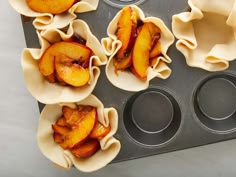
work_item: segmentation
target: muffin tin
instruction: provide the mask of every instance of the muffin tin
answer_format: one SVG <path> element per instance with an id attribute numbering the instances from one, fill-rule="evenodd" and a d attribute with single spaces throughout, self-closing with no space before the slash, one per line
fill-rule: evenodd
<path id="1" fill-rule="evenodd" d="M 148 89 L 138 92 L 128 92 L 115 87 L 107 80 L 104 69 L 106 68 L 101 66 L 102 72 L 97 85 L 93 93 L 102 101 L 105 107 L 113 107 L 117 109 L 119 114 L 119 128 L 115 136 L 121 143 L 122 147 L 120 152 L 113 162 L 117 162 L 146 156 L 164 153 L 208 144 L 231 139 L 236 138 L 236 61 L 230 62 L 230 66 L 225 72 L 210 72 L 187 66 L 183 55 L 172 45 L 168 53 L 173 62 L 169 65 L 172 70 L 172 74 L 167 80 L 163 80 L 155 78 L 151 81 Z M 140 1 L 136 0 L 100 0 L 97 10 L 89 13 L 79 14 L 79 18 L 85 20 L 89 25 L 93 33 L 100 39 L 107 37 L 106 30 L 109 23 L 123 5 L 136 4 L 143 10 L 146 16 L 155 16 L 162 19 L 171 30 L 171 23 L 172 15 L 188 10 L 187 0 L 163 0 L 159 1 L 153 0 Z M 23 25 L 27 46 L 31 48 L 39 47 L 38 39 L 32 24 L 32 19 L 22 17 Z M 40 111 L 43 107 L 43 104 L 39 103 Z"/>

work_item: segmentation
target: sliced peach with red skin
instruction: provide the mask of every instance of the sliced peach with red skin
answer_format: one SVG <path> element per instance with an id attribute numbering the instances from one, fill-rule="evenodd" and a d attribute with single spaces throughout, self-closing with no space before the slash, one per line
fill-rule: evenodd
<path id="1" fill-rule="evenodd" d="M 140 31 L 135 41 L 134 47 L 132 53 L 132 58 L 133 68 L 132 70 L 136 76 L 142 80 L 146 80 L 147 78 L 147 70 L 149 66 L 150 51 L 151 51 L 153 43 L 154 38 L 159 35 L 160 31 L 159 28 L 152 23 L 151 22 L 147 22 L 145 23 L 144 23 L 140 30 Z"/>
<path id="2" fill-rule="evenodd" d="M 42 13 L 46 13 L 59 14 L 69 9 L 76 1 L 76 0 L 43 0 L 26 0 L 27 3 L 30 8 L 35 11 L 38 12 Z"/>
<path id="3" fill-rule="evenodd" d="M 81 120 L 77 126 L 78 127 L 73 128 L 65 137 L 65 138 L 64 142 L 59 145 L 65 149 L 70 149 L 76 146 L 77 145 L 79 145 L 87 139 L 89 135 L 92 131 L 97 120 L 97 113 L 95 108 L 93 109 L 85 115 L 86 116 L 82 119 Z"/>
<path id="4" fill-rule="evenodd" d="M 141 30 L 136 39 L 133 50 L 132 55 L 133 69 L 135 70 L 134 74 L 142 80 L 146 80 L 147 76 L 147 70 L 149 66 L 149 52 L 151 48 L 151 37 L 148 26 L 145 24 L 144 24 L 141 29 Z"/>
<path id="5" fill-rule="evenodd" d="M 123 8 L 117 24 L 117 32 L 116 30 L 117 39 L 121 41 L 122 45 L 120 49 L 118 51 L 116 55 L 116 58 L 121 58 L 126 57 L 129 52 L 131 52 L 135 39 L 136 30 L 137 24 L 137 15 L 135 11 L 130 6 L 126 6 L 128 7 Z"/>
<path id="6" fill-rule="evenodd" d="M 79 86 L 83 86 L 87 84 L 90 78 L 90 76 L 89 69 L 85 68 L 76 63 L 79 63 L 79 61 L 72 59 L 65 55 L 57 55 L 55 58 L 55 66 L 56 72 L 61 79 L 66 83 L 72 86 L 79 87 Z M 80 59 L 81 58 L 77 59 L 80 60 Z"/>
<path id="7" fill-rule="evenodd" d="M 152 41 L 150 54 L 150 58 L 154 58 L 160 55 L 161 53 L 161 45 L 160 40 L 159 40 L 161 36 L 161 32 L 160 28 L 156 26 L 152 23 L 149 23 L 149 27 L 151 35 Z"/>
<path id="8" fill-rule="evenodd" d="M 82 144 L 71 149 L 71 153 L 75 156 L 81 158 L 86 158 L 91 156 L 97 152 L 100 147 L 99 141 L 95 139 L 89 139 L 87 140 Z"/>
<path id="9" fill-rule="evenodd" d="M 63 42 L 59 42 L 55 43 L 48 48 L 44 53 L 40 59 L 39 62 L 39 69 L 41 73 L 45 76 L 47 76 L 53 74 L 55 70 L 55 56 L 60 55 L 64 55 L 71 59 L 74 59 L 78 61 L 76 62 L 82 63 L 90 59 L 90 57 L 92 54 L 92 50 L 88 47 L 84 45 L 73 42 L 67 42 L 61 41 Z"/>
<path id="10" fill-rule="evenodd" d="M 100 140 L 104 137 L 109 133 L 111 129 L 110 125 L 106 127 L 101 124 L 101 123 L 97 121 L 93 130 L 89 136 L 91 138 L 97 139 Z"/>

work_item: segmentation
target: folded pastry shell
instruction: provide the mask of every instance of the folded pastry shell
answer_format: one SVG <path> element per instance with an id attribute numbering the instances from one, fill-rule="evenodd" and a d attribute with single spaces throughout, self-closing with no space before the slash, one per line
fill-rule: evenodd
<path id="1" fill-rule="evenodd" d="M 215 0 L 202 1 L 194 0 L 189 0 L 188 3 L 191 9 L 190 12 L 185 12 L 177 14 L 172 17 L 172 27 L 174 35 L 178 38 L 176 45 L 177 49 L 185 55 L 186 62 L 189 66 L 194 67 L 200 68 L 209 71 L 221 71 L 227 69 L 229 66 L 229 62 L 236 58 L 236 34 L 235 36 L 236 29 L 236 7 L 235 0 L 225 0 L 227 1 Z"/>
<path id="2" fill-rule="evenodd" d="M 39 147 L 42 153 L 50 160 L 57 165 L 66 169 L 69 169 L 72 165 L 81 171 L 86 172 L 91 172 L 99 169 L 105 166 L 109 163 L 116 157 L 119 152 L 121 147 L 120 143 L 114 136 L 117 130 L 118 126 L 118 116 L 117 111 L 113 108 L 105 108 L 99 99 L 92 94 L 85 99 L 75 103 L 64 103 L 58 104 L 46 105 L 41 113 L 38 126 L 37 139 Z M 105 126 L 110 125 L 111 129 L 109 133 L 104 137 L 100 141 L 100 149 L 95 154 L 90 157 L 86 158 L 79 158 L 74 156 L 69 150 L 65 150 L 60 147 L 60 145 L 54 142 L 52 126 L 56 121 L 62 114 L 62 107 L 65 105 L 73 108 L 77 105 L 93 106 L 93 107 L 97 108 L 98 121 Z"/>
<path id="3" fill-rule="evenodd" d="M 100 75 L 100 71 L 99 66 L 107 64 L 107 58 L 100 43 L 96 37 L 92 34 L 88 26 L 84 21 L 80 20 L 73 20 L 70 24 L 68 29 L 66 33 L 58 29 L 49 29 L 41 32 L 37 31 L 38 36 L 41 47 L 40 49 L 32 48 L 28 48 L 24 49 L 22 55 L 21 60 L 25 82 L 28 89 L 31 94 L 40 102 L 46 104 L 50 104 L 62 102 L 73 102 L 81 100 L 87 97 L 92 92 L 96 85 L 98 79 Z M 56 83 L 51 83 L 46 80 L 39 70 L 38 64 L 40 59 L 49 46 L 57 42 L 65 41 L 71 38 L 75 34 L 77 34 L 86 40 L 86 45 L 93 51 L 94 55 L 90 59 L 89 67 L 90 79 L 86 85 L 79 87 L 66 86 L 60 85 Z"/>
<path id="4" fill-rule="evenodd" d="M 167 64 L 172 62 L 171 58 L 167 54 L 168 49 L 174 41 L 174 37 L 171 32 L 166 26 L 162 20 L 158 18 L 154 17 L 145 17 L 144 12 L 138 7 L 134 5 L 131 5 L 132 9 L 137 13 L 138 19 L 145 23 L 146 22 L 151 22 L 155 25 L 160 28 L 161 32 L 160 42 L 161 44 L 161 51 L 162 55 L 157 57 L 157 59 L 153 67 L 149 67 L 147 71 L 147 77 L 146 81 L 141 80 L 135 76 L 132 72 L 126 71 L 115 71 L 115 68 L 113 64 L 114 57 L 122 45 L 121 41 L 117 38 L 116 34 L 117 28 L 117 23 L 121 14 L 121 9 L 108 25 L 107 32 L 108 37 L 103 38 L 101 42 L 106 54 L 109 56 L 108 62 L 106 66 L 106 75 L 109 81 L 115 86 L 121 89 L 129 91 L 138 91 L 146 89 L 149 85 L 150 80 L 156 77 L 163 79 L 167 79 L 171 74 L 171 70 Z"/>
<path id="5" fill-rule="evenodd" d="M 70 22 L 76 18 L 76 13 L 80 13 L 85 12 L 96 10 L 99 2 L 99 0 L 81 0 L 77 2 L 73 5 L 66 11 L 62 13 L 54 15 L 55 14 L 47 13 L 40 13 L 33 10 L 28 6 L 26 0 L 9 0 L 9 1 L 11 5 L 16 11 L 25 16 L 30 17 L 35 17 L 34 21 L 33 22 L 34 27 L 39 30 L 44 30 L 50 28 L 62 28 L 68 25 Z"/>

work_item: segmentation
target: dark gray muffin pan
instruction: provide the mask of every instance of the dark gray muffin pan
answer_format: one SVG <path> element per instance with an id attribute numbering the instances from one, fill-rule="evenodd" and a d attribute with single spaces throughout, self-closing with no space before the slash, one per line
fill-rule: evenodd
<path id="1" fill-rule="evenodd" d="M 172 70 L 172 75 L 166 80 L 162 80 L 157 78 L 152 80 L 148 89 L 136 93 L 124 91 L 113 86 L 107 79 L 104 70 L 105 66 L 101 67 L 102 72 L 97 85 L 93 93 L 104 103 L 105 107 L 113 107 L 117 109 L 119 114 L 119 127 L 116 136 L 120 141 L 122 145 L 120 153 L 113 162 L 121 161 L 184 149 L 208 144 L 232 139 L 236 137 L 236 61 L 230 62 L 230 68 L 223 72 L 216 72 L 212 73 L 200 69 L 187 66 L 184 56 L 177 50 L 173 44 L 168 52 L 173 62 L 169 65 Z M 162 19 L 171 30 L 171 23 L 172 15 L 188 10 L 187 0 L 100 0 L 97 11 L 79 14 L 79 18 L 85 20 L 89 25 L 92 32 L 99 40 L 107 36 L 106 31 L 109 23 L 120 9 L 123 5 L 135 4 L 139 6 L 144 12 L 146 16 L 154 16 Z M 39 47 L 38 39 L 32 24 L 32 19 L 22 17 L 23 26 L 27 45 L 29 48 Z M 39 103 L 40 111 L 44 105 Z"/>

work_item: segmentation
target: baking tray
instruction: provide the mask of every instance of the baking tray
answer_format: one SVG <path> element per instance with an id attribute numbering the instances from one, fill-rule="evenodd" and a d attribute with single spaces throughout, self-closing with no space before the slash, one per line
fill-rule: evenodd
<path id="1" fill-rule="evenodd" d="M 236 104 L 236 62 L 231 62 L 229 69 L 223 72 L 216 72 L 212 73 L 199 69 L 187 66 L 184 56 L 179 52 L 173 43 L 168 52 L 173 62 L 169 65 L 172 70 L 172 74 L 167 80 L 163 80 L 156 78 L 151 81 L 148 89 L 137 93 L 125 91 L 115 87 L 107 80 L 104 70 L 105 66 L 101 67 L 102 72 L 95 89 L 93 93 L 103 102 L 105 107 L 113 107 L 117 109 L 119 116 L 119 127 L 115 136 L 121 143 L 122 147 L 120 152 L 113 162 L 117 162 L 137 158 L 164 153 L 208 144 L 232 139 L 236 137 L 235 126 L 236 128 L 236 118 L 235 114 Z M 170 30 L 172 15 L 188 10 L 187 0 L 148 0 L 144 1 L 132 0 L 123 1 L 115 0 L 100 0 L 97 11 L 79 14 L 79 18 L 85 20 L 90 27 L 92 32 L 100 41 L 103 37 L 107 37 L 106 31 L 109 23 L 120 9 L 121 5 L 137 4 L 144 12 L 146 16 L 154 16 L 162 19 Z M 39 48 L 38 38 L 32 25 L 32 18 L 27 18 L 22 16 L 22 20 L 27 47 L 32 48 Z M 40 111 L 44 105 L 39 103 Z"/>

